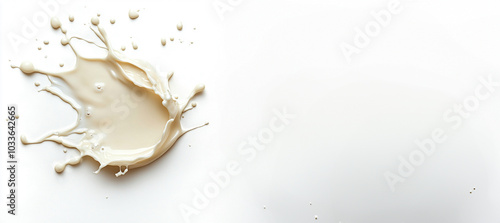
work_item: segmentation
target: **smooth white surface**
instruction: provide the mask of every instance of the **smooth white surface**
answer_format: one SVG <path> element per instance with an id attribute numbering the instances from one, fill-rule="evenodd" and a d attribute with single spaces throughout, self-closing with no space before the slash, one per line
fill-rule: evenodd
<path id="1" fill-rule="evenodd" d="M 338 46 L 343 42 L 352 44 L 356 27 L 363 27 L 374 18 L 369 13 L 386 8 L 389 1 L 374 0 L 326 1 L 284 1 L 243 0 L 221 20 L 212 6 L 213 1 L 179 1 L 109 1 L 69 2 L 61 5 L 57 13 L 64 25 L 68 25 L 67 14 L 75 14 L 75 23 L 68 26 L 69 32 L 85 33 L 77 23 L 88 22 L 97 11 L 115 42 L 127 44 L 127 53 L 149 61 L 165 73 L 174 69 L 173 88 L 184 96 L 196 83 L 206 83 L 206 92 L 197 99 L 198 107 L 186 115 L 186 123 L 194 125 L 208 120 L 211 125 L 183 136 L 172 150 L 151 165 L 130 171 L 123 177 L 115 178 L 113 168 L 94 175 L 97 164 L 89 159 L 59 175 L 53 171 L 53 162 L 62 160 L 67 156 L 59 145 L 49 143 L 19 147 L 19 216 L 12 217 L 1 211 L 0 222 L 184 222 L 178 205 L 191 205 L 195 192 L 211 182 L 210 172 L 222 171 L 230 160 L 239 161 L 242 170 L 199 214 L 191 217 L 191 222 L 439 222 L 498 222 L 500 203 L 500 140 L 500 96 L 496 91 L 455 131 L 442 118 L 444 112 L 474 93 L 479 77 L 492 74 L 493 79 L 500 81 L 500 16 L 497 1 L 401 1 L 404 9 L 348 64 Z M 35 1 L 2 1 L 0 7 L 2 37 L 0 58 L 2 115 L 6 115 L 6 104 L 17 103 L 20 112 L 19 133 L 33 135 L 68 124 L 74 116 L 70 108 L 51 95 L 36 92 L 34 82 L 47 83 L 41 75 L 26 76 L 9 67 L 8 58 L 18 63 L 24 59 L 36 59 L 40 66 L 57 69 L 60 61 L 68 68 L 73 65 L 69 50 L 60 46 L 60 34 L 52 30 L 48 21 L 28 43 L 15 50 L 8 40 L 9 33 L 21 34 L 24 18 L 31 20 L 34 14 L 43 10 Z M 417 148 L 414 142 L 430 136 L 435 127 L 445 129 L 448 139 L 392 192 L 384 177 L 386 171 L 396 172 L 402 155 L 405 159 Z M 250 162 L 238 150 L 239 145 L 263 130 L 275 116 L 272 109 L 284 109 L 297 116 Z M 130 8 L 142 9 L 139 19 L 132 21 L 127 17 Z M 6 170 L 0 170 L 2 198 L 5 193 Z M 174 36 L 177 40 L 162 47 L 160 38 Z M 136 52 L 132 50 L 130 36 L 140 46 Z M 5 164 L 6 145 L 2 145 L 1 162 Z M 185 26 L 181 33 L 175 29 L 179 20 Z M 1 121 L 2 143 L 5 138 L 5 123 Z M 117 19 L 113 27 L 109 23 L 110 17 Z M 45 39 L 51 40 L 48 46 L 42 44 Z M 180 36 L 185 44 L 177 44 Z"/>

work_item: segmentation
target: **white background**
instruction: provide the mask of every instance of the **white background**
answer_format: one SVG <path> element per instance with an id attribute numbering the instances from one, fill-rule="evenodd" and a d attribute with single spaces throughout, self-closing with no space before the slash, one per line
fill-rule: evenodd
<path id="1" fill-rule="evenodd" d="M 101 22 L 108 31 L 116 47 L 127 44 L 127 54 L 149 61 L 163 73 L 174 69 L 173 88 L 182 98 L 196 83 L 206 83 L 206 92 L 194 100 L 200 105 L 186 115 L 185 124 L 189 126 L 209 121 L 210 125 L 182 137 L 170 151 L 151 165 L 130 171 L 123 177 L 115 178 L 116 168 L 107 168 L 96 176 L 97 162 L 85 158 L 80 165 L 68 167 L 63 174 L 55 174 L 53 164 L 74 155 L 74 150 L 64 154 L 61 146 L 53 143 L 19 147 L 18 198 L 17 217 L 8 216 L 5 208 L 1 208 L 0 222 L 185 222 L 179 208 L 181 204 L 191 205 L 196 192 L 211 182 L 210 173 L 222 171 L 230 160 L 239 161 L 241 171 L 198 214 L 188 217 L 191 222 L 332 222 L 352 223 L 373 222 L 498 222 L 500 203 L 500 94 L 494 91 L 457 129 L 443 119 L 443 113 L 473 94 L 480 78 L 489 76 L 500 82 L 500 18 L 498 1 L 413 1 L 401 0 L 401 12 L 393 15 L 390 23 L 348 62 L 339 47 L 341 43 L 353 44 L 356 28 L 364 29 L 365 25 L 376 20 L 370 14 L 387 8 L 389 0 L 284 1 L 247 0 L 237 1 L 221 18 L 213 7 L 214 0 L 130 1 L 93 1 L 79 2 L 68 0 L 49 16 L 59 16 L 70 32 L 92 37 L 82 23 L 88 23 L 91 16 L 101 12 Z M 17 104 L 20 113 L 19 134 L 34 136 L 70 124 L 75 115 L 67 105 L 45 92 L 38 93 L 33 83 L 37 81 L 46 84 L 46 79 L 38 74 L 27 76 L 9 66 L 9 58 L 15 65 L 26 59 L 45 69 L 70 69 L 75 60 L 68 48 L 58 44 L 61 34 L 51 29 L 48 22 L 39 27 L 33 36 L 23 36 L 21 27 L 37 13 L 45 13 L 36 1 L 1 1 L 0 8 L 1 39 L 0 70 L 2 117 L 7 115 L 6 104 Z M 410 154 L 419 149 L 413 141 L 428 138 L 437 127 L 445 130 L 447 139 L 392 191 L 383 174 L 389 171 L 397 174 L 401 156 L 407 160 Z M 238 146 L 264 129 L 275 116 L 272 109 L 285 110 L 297 116 L 250 162 L 238 150 Z M 1 206 L 6 207 L 6 169 L 0 172 Z M 14 33 L 28 41 L 17 47 L 8 40 Z M 139 19 L 132 21 L 128 18 L 128 9 L 141 8 Z M 159 38 L 174 36 L 176 41 L 162 48 Z M 138 51 L 131 50 L 130 36 L 139 44 Z M 185 29 L 179 33 L 174 27 L 181 20 Z M 2 145 L 1 162 L 5 163 L 6 146 Z M 1 122 L 3 145 L 6 131 L 5 122 Z M 67 14 L 75 14 L 74 24 L 69 24 Z M 116 25 L 110 26 L 108 18 L 116 18 Z M 41 44 L 44 39 L 51 40 L 48 46 Z M 64 68 L 57 67 L 62 60 L 66 64 Z"/>

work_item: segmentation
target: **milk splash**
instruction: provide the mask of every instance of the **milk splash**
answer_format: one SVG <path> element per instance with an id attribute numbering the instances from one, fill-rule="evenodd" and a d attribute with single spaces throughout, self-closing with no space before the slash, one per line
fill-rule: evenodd
<path id="1" fill-rule="evenodd" d="M 22 144 L 34 144 L 50 141 L 57 142 L 65 147 L 78 150 L 80 154 L 65 161 L 55 164 L 55 171 L 61 173 L 67 165 L 75 165 L 81 162 L 82 157 L 88 156 L 99 162 L 100 166 L 95 173 L 107 166 L 116 166 L 120 169 L 116 176 L 124 175 L 130 169 L 139 167 L 149 164 L 161 156 L 172 147 L 178 138 L 190 131 L 209 124 L 208 123 L 192 128 L 187 129 L 183 128 L 180 122 L 183 113 L 196 107 L 195 103 L 189 104 L 190 100 L 197 94 L 203 91 L 205 87 L 202 83 L 195 86 L 187 98 L 179 99 L 173 96 L 169 86 L 169 81 L 173 74 L 169 73 L 166 78 L 162 78 L 149 63 L 137 59 L 129 58 L 113 48 L 104 29 L 99 24 L 98 18 L 94 17 L 90 20 L 95 26 L 89 28 L 105 46 L 100 46 L 95 43 L 76 36 L 69 37 L 58 18 L 51 18 L 51 28 L 61 31 L 64 35 L 61 44 L 70 46 L 76 57 L 76 63 L 74 68 L 68 71 L 58 73 L 39 70 L 33 63 L 26 61 L 17 66 L 10 65 L 14 68 L 18 68 L 25 74 L 39 73 L 47 77 L 51 84 L 40 89 L 57 97 L 72 107 L 76 112 L 77 116 L 75 122 L 63 129 L 51 131 L 38 138 L 31 138 L 21 135 Z M 107 53 L 104 58 L 87 58 L 80 55 L 72 44 L 72 40 L 80 40 L 104 49 Z M 71 92 L 64 92 L 60 85 L 53 81 L 53 76 L 62 80 L 69 88 Z M 77 135 L 81 138 L 75 141 L 67 137 L 73 135 Z M 129 109 L 125 110 L 119 110 L 121 104 L 127 105 Z"/>

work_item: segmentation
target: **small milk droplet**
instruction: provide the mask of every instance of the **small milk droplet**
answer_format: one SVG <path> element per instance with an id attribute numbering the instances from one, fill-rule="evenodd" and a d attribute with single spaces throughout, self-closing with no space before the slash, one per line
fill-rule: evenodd
<path id="1" fill-rule="evenodd" d="M 73 22 L 74 20 L 74 16 L 73 15 L 69 15 L 68 19 L 69 19 L 70 22 Z"/>
<path id="2" fill-rule="evenodd" d="M 164 47 L 166 44 L 166 39 L 164 38 L 161 39 L 161 43 Z"/>
<path id="3" fill-rule="evenodd" d="M 177 24 L 177 28 L 180 32 L 183 28 L 183 26 L 182 22 L 180 22 Z"/>
<path id="4" fill-rule="evenodd" d="M 44 40 L 43 42 L 46 46 L 47 44 L 48 46 L 49 42 L 48 40 Z"/>
<path id="5" fill-rule="evenodd" d="M 314 217 L 316 221 L 318 218 L 318 216 L 316 215 Z"/>
<path id="6" fill-rule="evenodd" d="M 116 20 L 114 19 L 110 19 L 110 23 L 113 24 L 115 24 Z"/>
<path id="7" fill-rule="evenodd" d="M 122 45 L 124 46 L 121 46 L 121 50 L 124 51 L 126 50 L 126 46 Z"/>
<path id="8" fill-rule="evenodd" d="M 24 61 L 26 62 L 21 63 L 20 67 L 19 67 L 22 72 L 26 74 L 30 74 L 35 72 L 35 70 L 34 65 L 30 62 Z"/>
<path id="9" fill-rule="evenodd" d="M 132 46 L 134 50 L 137 50 L 138 49 L 138 45 L 134 42 L 132 42 Z"/>
<path id="10" fill-rule="evenodd" d="M 91 23 L 96 26 L 99 24 L 99 18 L 95 16 L 91 18 Z"/>
<path id="11" fill-rule="evenodd" d="M 174 37 L 170 37 L 170 41 L 174 41 Z"/>
<path id="12" fill-rule="evenodd" d="M 57 29 L 56 30 L 60 28 L 61 27 L 61 23 L 59 19 L 56 17 L 52 17 L 50 23 L 53 29 Z"/>
<path id="13" fill-rule="evenodd" d="M 35 82 L 34 84 L 36 87 L 40 86 L 40 83 L 39 82 Z"/>
<path id="14" fill-rule="evenodd" d="M 64 46 L 68 44 L 69 42 L 69 40 L 65 37 L 64 36 L 61 40 L 61 44 Z"/>
<path id="15" fill-rule="evenodd" d="M 64 66 L 64 63 L 60 63 L 59 66 L 62 67 Z"/>
<path id="16" fill-rule="evenodd" d="M 139 16 L 139 10 L 135 10 L 131 9 L 129 11 L 129 18 L 133 20 L 138 18 Z"/>

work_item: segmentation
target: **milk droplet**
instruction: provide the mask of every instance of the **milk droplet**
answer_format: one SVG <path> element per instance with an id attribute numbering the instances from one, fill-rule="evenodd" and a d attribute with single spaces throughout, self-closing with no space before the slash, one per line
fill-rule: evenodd
<path id="1" fill-rule="evenodd" d="M 132 46 L 134 50 L 138 49 L 138 45 L 134 42 L 132 42 Z"/>
<path id="2" fill-rule="evenodd" d="M 170 37 L 170 41 L 174 41 L 174 37 Z"/>
<path id="3" fill-rule="evenodd" d="M 63 150 L 64 153 L 67 153 L 67 149 L 65 147 Z"/>
<path id="4" fill-rule="evenodd" d="M 177 28 L 180 32 L 183 28 L 183 26 L 182 22 L 180 22 L 177 24 Z"/>
<path id="5" fill-rule="evenodd" d="M 192 107 L 196 107 L 197 105 L 197 103 L 196 102 L 192 102 L 191 105 Z"/>
<path id="6" fill-rule="evenodd" d="M 204 84 L 198 84 L 195 88 L 195 92 L 198 93 L 202 92 L 203 90 L 204 92 L 205 86 Z"/>
<path id="7" fill-rule="evenodd" d="M 61 31 L 64 35 L 65 34 L 67 33 L 67 29 L 63 27 L 61 27 Z"/>
<path id="8" fill-rule="evenodd" d="M 91 23 L 96 26 L 99 24 L 99 18 L 95 16 L 91 18 Z"/>
<path id="9" fill-rule="evenodd" d="M 62 67 L 64 66 L 64 63 L 59 63 L 59 66 Z"/>
<path id="10" fill-rule="evenodd" d="M 102 15 L 99 13 L 97 13 L 97 16 L 100 17 Z"/>
<path id="11" fill-rule="evenodd" d="M 49 42 L 48 40 L 44 40 L 43 42 L 46 46 L 47 44 L 48 46 Z"/>
<path id="12" fill-rule="evenodd" d="M 65 37 L 64 36 L 61 40 L 61 44 L 64 46 L 68 44 L 69 42 L 69 40 Z"/>
<path id="13" fill-rule="evenodd" d="M 122 51 L 125 51 L 126 47 L 127 46 L 122 45 L 121 48 Z"/>
<path id="14" fill-rule="evenodd" d="M 28 143 L 28 141 L 25 135 L 21 135 L 21 139 L 20 137 L 22 143 L 24 144 Z"/>
<path id="15" fill-rule="evenodd" d="M 60 28 L 61 27 L 61 23 L 59 19 L 56 17 L 52 17 L 50 23 L 53 29 L 57 29 L 56 30 Z"/>
<path id="16" fill-rule="evenodd" d="M 34 65 L 30 62 L 24 61 L 26 62 L 21 63 L 20 67 L 19 67 L 22 72 L 26 74 L 30 74 L 35 72 Z"/>
<path id="17" fill-rule="evenodd" d="M 39 45 L 38 50 L 41 50 L 43 48 L 41 47 Z"/>
<path id="18" fill-rule="evenodd" d="M 316 215 L 314 217 L 316 221 L 318 218 L 318 216 Z"/>
<path id="19" fill-rule="evenodd" d="M 64 163 L 57 163 L 54 168 L 57 173 L 59 173 L 63 172 L 66 166 Z"/>
<path id="20" fill-rule="evenodd" d="M 161 39 L 161 43 L 164 47 L 166 44 L 166 39 L 164 38 Z"/>
<path id="21" fill-rule="evenodd" d="M 139 10 L 135 10 L 131 9 L 129 11 L 129 18 L 132 19 L 137 19 L 139 16 Z"/>
<path id="22" fill-rule="evenodd" d="M 110 23 L 113 24 L 115 24 L 116 20 L 114 19 L 110 19 Z"/>
<path id="23" fill-rule="evenodd" d="M 36 87 L 40 86 L 40 83 L 38 82 L 34 82 L 34 84 Z"/>
<path id="24" fill-rule="evenodd" d="M 74 17 L 73 15 L 69 15 L 69 17 L 68 17 L 70 22 L 73 22 L 75 18 Z"/>

